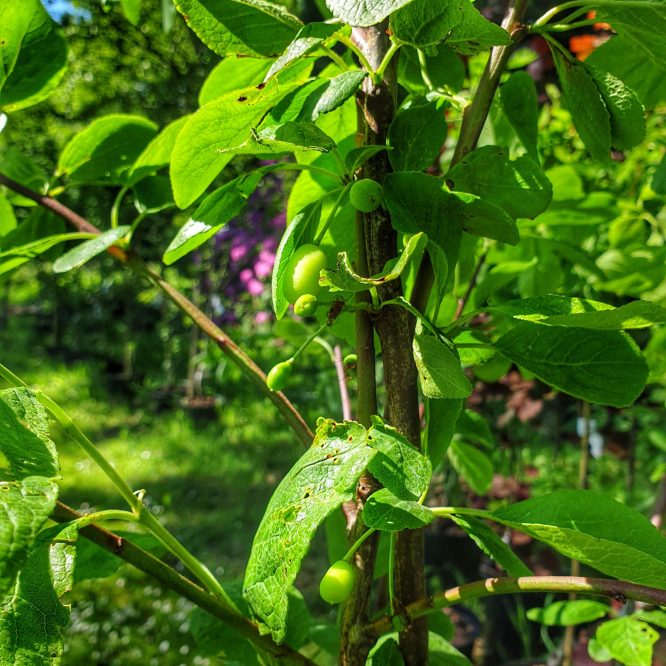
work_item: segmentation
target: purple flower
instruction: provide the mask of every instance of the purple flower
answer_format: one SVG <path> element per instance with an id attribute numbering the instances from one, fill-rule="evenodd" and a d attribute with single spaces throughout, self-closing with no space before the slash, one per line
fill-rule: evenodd
<path id="1" fill-rule="evenodd" d="M 247 290 L 250 295 L 255 297 L 259 296 L 263 293 L 264 289 L 264 284 L 258 280 L 253 278 L 247 282 L 246 286 Z"/>
<path id="2" fill-rule="evenodd" d="M 270 321 L 271 317 L 270 313 L 266 311 L 260 311 L 256 313 L 254 318 L 254 322 L 259 325 L 266 323 Z"/>
<path id="3" fill-rule="evenodd" d="M 241 270 L 239 274 L 239 278 L 242 284 L 243 284 L 247 287 L 251 281 L 255 280 L 253 271 L 249 268 L 244 268 L 246 269 Z"/>

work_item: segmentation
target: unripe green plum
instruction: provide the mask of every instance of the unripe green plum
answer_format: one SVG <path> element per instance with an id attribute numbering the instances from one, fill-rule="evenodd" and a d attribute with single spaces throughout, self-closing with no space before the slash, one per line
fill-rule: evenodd
<path id="1" fill-rule="evenodd" d="M 356 572 L 353 566 L 345 560 L 337 560 L 328 570 L 320 582 L 320 595 L 323 600 L 331 604 L 338 604 L 346 600 L 350 595 L 353 589 L 356 575 Z"/>
<path id="2" fill-rule="evenodd" d="M 277 364 L 267 373 L 266 384 L 271 391 L 281 391 L 286 387 L 292 371 L 293 359 L 288 360 Z"/>
<path id="3" fill-rule="evenodd" d="M 377 181 L 370 179 L 362 179 L 354 183 L 351 188 L 349 194 L 350 201 L 353 207 L 361 212 L 368 213 L 375 211 L 381 205 L 383 198 L 383 188 Z"/>
<path id="4" fill-rule="evenodd" d="M 294 305 L 294 313 L 299 316 L 304 317 L 308 317 L 314 315 L 318 306 L 318 299 L 312 294 L 304 294 L 299 296 Z"/>
<path id="5" fill-rule="evenodd" d="M 320 271 L 326 267 L 326 256 L 318 246 L 311 244 L 306 244 L 301 246 L 294 252 L 286 266 L 282 281 L 283 294 L 289 303 L 295 303 L 299 297 L 305 294 L 309 294 L 315 297 L 320 293 L 319 277 Z"/>

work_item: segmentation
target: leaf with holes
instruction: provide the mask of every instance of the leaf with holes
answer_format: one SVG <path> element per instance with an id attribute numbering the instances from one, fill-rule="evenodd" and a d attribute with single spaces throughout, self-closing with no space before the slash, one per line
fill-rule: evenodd
<path id="1" fill-rule="evenodd" d="M 244 586 L 244 597 L 248 602 L 254 615 L 271 634 L 275 642 L 282 643 L 285 637 L 288 602 L 287 592 L 295 580 L 302 559 L 309 548 L 311 540 L 317 528 L 331 512 L 345 501 L 352 499 L 357 481 L 376 452 L 368 446 L 367 431 L 360 424 L 349 422 L 341 424 L 321 419 L 312 446 L 289 471 L 273 494 L 256 534 L 246 571 Z"/>

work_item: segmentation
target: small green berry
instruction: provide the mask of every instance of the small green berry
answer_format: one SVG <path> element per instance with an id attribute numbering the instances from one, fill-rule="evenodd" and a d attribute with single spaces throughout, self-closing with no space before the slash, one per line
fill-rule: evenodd
<path id="1" fill-rule="evenodd" d="M 356 572 L 353 566 L 345 560 L 337 560 L 328 570 L 320 582 L 320 595 L 323 600 L 331 604 L 338 604 L 346 600 L 350 595 L 353 589 L 355 580 Z"/>
<path id="2" fill-rule="evenodd" d="M 292 255 L 285 268 L 282 280 L 282 292 L 289 303 L 295 303 L 300 296 L 308 293 L 316 297 L 321 290 L 319 283 L 319 276 L 322 269 L 326 268 L 326 257 L 324 253 L 318 246 L 311 244 L 306 244 L 299 247 Z"/>
<path id="3" fill-rule="evenodd" d="M 284 389 L 287 384 L 292 371 L 293 359 L 288 360 L 277 364 L 267 373 L 266 384 L 271 391 L 280 391 Z"/>
<path id="4" fill-rule="evenodd" d="M 381 205 L 383 198 L 383 188 L 377 181 L 370 179 L 362 179 L 354 183 L 351 188 L 349 194 L 350 201 L 353 207 L 361 212 L 368 213 L 375 211 Z"/>
<path id="5" fill-rule="evenodd" d="M 344 366 L 347 367 L 355 367 L 357 363 L 357 355 L 355 354 L 349 354 L 344 357 L 343 362 Z"/>
<path id="6" fill-rule="evenodd" d="M 317 309 L 318 305 L 317 297 L 312 294 L 304 294 L 299 296 L 294 305 L 294 313 L 299 316 L 304 317 L 308 317 L 314 315 Z"/>

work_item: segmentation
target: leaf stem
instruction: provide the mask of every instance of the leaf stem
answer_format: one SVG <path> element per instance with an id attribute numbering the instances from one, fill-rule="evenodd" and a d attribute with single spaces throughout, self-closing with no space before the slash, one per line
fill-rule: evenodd
<path id="1" fill-rule="evenodd" d="M 396 594 L 395 587 L 395 561 L 396 555 L 395 551 L 396 547 L 396 532 L 390 532 L 389 555 L 387 578 L 389 601 L 389 608 L 391 616 L 395 616 L 395 598 Z"/>
<path id="2" fill-rule="evenodd" d="M 390 46 L 386 52 L 379 66 L 372 74 L 376 84 L 383 78 L 385 72 L 391 61 L 402 45 L 401 42 L 393 38 Z"/>
<path id="3" fill-rule="evenodd" d="M 348 183 L 345 187 L 341 189 L 340 193 L 335 201 L 331 210 L 313 242 L 315 245 L 319 245 L 334 219 L 335 215 L 340 207 L 353 183 Z"/>
<path id="4" fill-rule="evenodd" d="M 420 49 L 417 50 L 422 79 L 429 91 L 434 91 L 435 87 L 431 79 L 427 70 L 427 63 L 425 53 Z"/>
<path id="5" fill-rule="evenodd" d="M 431 509 L 432 513 L 438 517 L 448 517 L 452 515 L 465 515 L 493 520 L 493 518 L 491 513 L 485 510 L 461 507 L 435 507 Z"/>
<path id="6" fill-rule="evenodd" d="M 327 169 L 308 164 L 293 162 L 284 162 L 279 164 L 279 169 L 306 171 L 316 174 L 318 174 L 337 181 L 341 181 L 341 176 Z"/>
<path id="7" fill-rule="evenodd" d="M 103 510 L 85 515 L 73 521 L 77 526 L 80 529 L 90 524 L 105 521 L 118 521 L 131 522 L 135 523 L 139 521 L 139 517 L 136 513 L 119 510 Z"/>
<path id="8" fill-rule="evenodd" d="M 323 46 L 322 45 L 321 49 L 343 72 L 348 70 L 349 68 L 340 55 L 335 52 L 331 47 Z"/>
<path id="9" fill-rule="evenodd" d="M 123 186 L 120 190 L 115 198 L 111 209 L 110 218 L 111 228 L 115 228 L 119 226 L 119 212 L 122 201 L 129 188 L 127 186 Z"/>
<path id="10" fill-rule="evenodd" d="M 355 45 L 351 38 L 345 35 L 341 35 L 339 41 L 347 47 L 351 51 L 356 55 L 363 69 L 364 69 L 370 74 L 372 73 L 373 69 L 370 64 L 363 52 Z"/>
<path id="11" fill-rule="evenodd" d="M 376 532 L 376 528 L 369 528 L 359 537 L 349 549 L 345 555 L 342 559 L 350 562 L 354 555 L 365 541 Z"/>
<path id="12" fill-rule="evenodd" d="M 182 562 L 185 566 L 202 584 L 207 590 L 231 609 L 237 611 L 238 609 L 232 600 L 215 577 L 206 566 L 190 553 L 157 519 L 150 510 L 142 505 L 138 518 L 138 522 L 145 527 L 174 555 Z"/>

